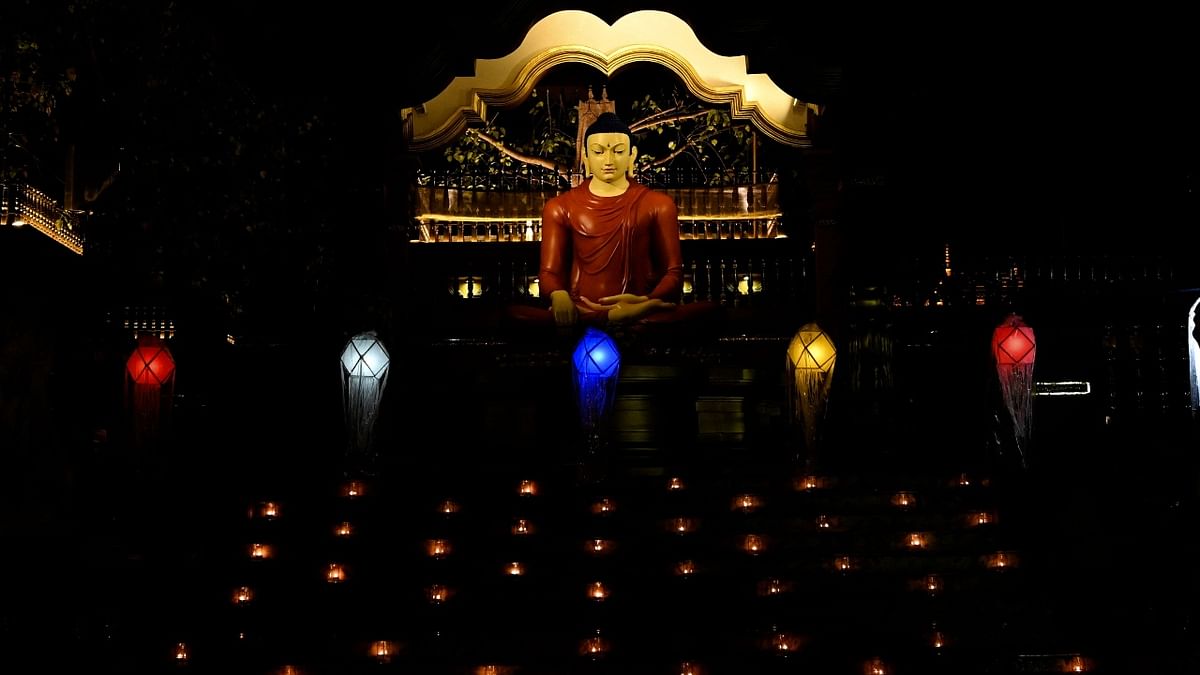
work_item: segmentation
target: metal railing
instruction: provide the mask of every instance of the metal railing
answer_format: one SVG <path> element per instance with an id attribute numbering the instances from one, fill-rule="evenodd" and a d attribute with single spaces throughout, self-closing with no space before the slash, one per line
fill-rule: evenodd
<path id="1" fill-rule="evenodd" d="M 541 213 L 546 201 L 582 181 L 581 174 L 561 174 L 537 167 L 523 167 L 512 170 L 460 170 L 423 173 L 417 178 L 415 216 L 411 227 L 410 241 L 423 243 L 539 241 Z M 681 239 L 772 239 L 784 236 L 777 178 L 775 172 L 742 170 L 709 174 L 684 169 L 647 173 L 639 178 L 646 184 L 671 196 L 678 207 Z"/>

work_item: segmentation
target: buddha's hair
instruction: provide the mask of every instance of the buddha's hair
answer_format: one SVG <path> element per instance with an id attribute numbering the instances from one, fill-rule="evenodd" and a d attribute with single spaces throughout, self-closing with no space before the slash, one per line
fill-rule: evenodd
<path id="1" fill-rule="evenodd" d="M 584 137 L 584 143 L 592 134 L 603 133 L 623 133 L 633 142 L 633 135 L 628 126 L 613 112 L 604 112 L 590 125 L 586 129 Z"/>

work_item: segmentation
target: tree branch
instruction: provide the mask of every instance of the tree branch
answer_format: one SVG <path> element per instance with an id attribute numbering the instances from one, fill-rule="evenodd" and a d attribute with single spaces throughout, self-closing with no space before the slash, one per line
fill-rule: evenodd
<path id="1" fill-rule="evenodd" d="M 636 133 L 642 131 L 677 122 L 680 122 L 704 116 L 708 114 L 708 110 L 690 113 L 674 113 L 679 108 L 673 108 L 653 115 L 633 124 L 630 128 L 631 132 Z"/>
<path id="2" fill-rule="evenodd" d="M 570 183 L 570 176 L 567 168 L 551 160 L 525 154 L 507 147 L 500 141 L 481 131 L 476 130 L 472 132 L 481 140 L 495 148 L 503 154 L 521 163 L 537 166 L 553 171 L 565 181 Z"/>

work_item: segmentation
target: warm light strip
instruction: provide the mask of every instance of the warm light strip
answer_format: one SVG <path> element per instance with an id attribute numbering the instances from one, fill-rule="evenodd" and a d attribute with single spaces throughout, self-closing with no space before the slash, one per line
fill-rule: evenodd
<path id="1" fill-rule="evenodd" d="M 1056 381 L 1052 382 L 1035 382 L 1033 393 L 1034 396 L 1079 396 L 1091 394 L 1091 389 L 1090 382 L 1084 381 Z"/>
<path id="2" fill-rule="evenodd" d="M 66 219 L 67 215 L 51 198 L 38 190 L 26 185 L 17 191 L 14 207 L 16 219 L 33 227 L 78 255 L 83 255 L 83 239 L 72 232 L 60 229 L 57 225 L 59 219 Z M 8 207 L 3 208 L 4 218 L 8 216 Z"/>
<path id="3" fill-rule="evenodd" d="M 464 223 L 501 223 L 516 222 L 532 224 L 535 219 L 540 223 L 540 218 L 534 219 L 518 216 L 466 216 L 432 213 L 425 213 L 417 216 L 417 220 L 423 224 L 439 222 Z M 696 222 L 742 220 L 760 220 L 777 219 L 783 216 L 782 212 L 776 211 L 762 212 L 738 213 L 736 217 L 723 215 L 711 216 L 695 216 L 679 215 L 678 220 L 682 222 Z"/>
<path id="4" fill-rule="evenodd" d="M 419 152 L 441 146 L 460 136 L 467 127 L 488 118 L 488 106 L 504 107 L 517 104 L 526 99 L 537 82 L 554 67 L 566 63 L 585 63 L 610 76 L 629 63 L 654 62 L 676 73 L 694 96 L 711 104 L 729 103 L 733 118 L 750 120 L 764 135 L 791 147 L 811 147 L 807 132 L 808 112 L 817 108 L 784 92 L 765 74 L 748 73 L 746 56 L 720 56 L 703 45 L 687 22 L 665 11 L 645 10 L 629 13 L 610 25 L 590 12 L 566 10 L 553 13 L 533 25 L 520 45 L 508 55 L 495 59 L 476 59 L 473 77 L 458 76 L 437 96 L 414 108 L 402 109 L 402 115 L 411 125 L 410 150 Z"/>

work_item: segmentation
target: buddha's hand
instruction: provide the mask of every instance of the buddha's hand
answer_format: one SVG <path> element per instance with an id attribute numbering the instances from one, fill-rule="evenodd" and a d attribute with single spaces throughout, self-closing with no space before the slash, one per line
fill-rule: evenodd
<path id="1" fill-rule="evenodd" d="M 556 325 L 562 327 L 572 325 L 576 323 L 578 315 L 578 311 L 575 303 L 568 292 L 564 290 L 556 290 L 551 293 L 551 310 Z"/>
<path id="2" fill-rule="evenodd" d="M 584 298 L 580 299 L 588 309 L 595 311 L 605 311 L 609 322 L 620 323 L 625 323 L 633 321 L 653 312 L 674 307 L 674 303 L 670 303 L 657 298 L 650 298 L 646 296 L 631 294 L 621 294 L 600 298 L 599 304 Z"/>

